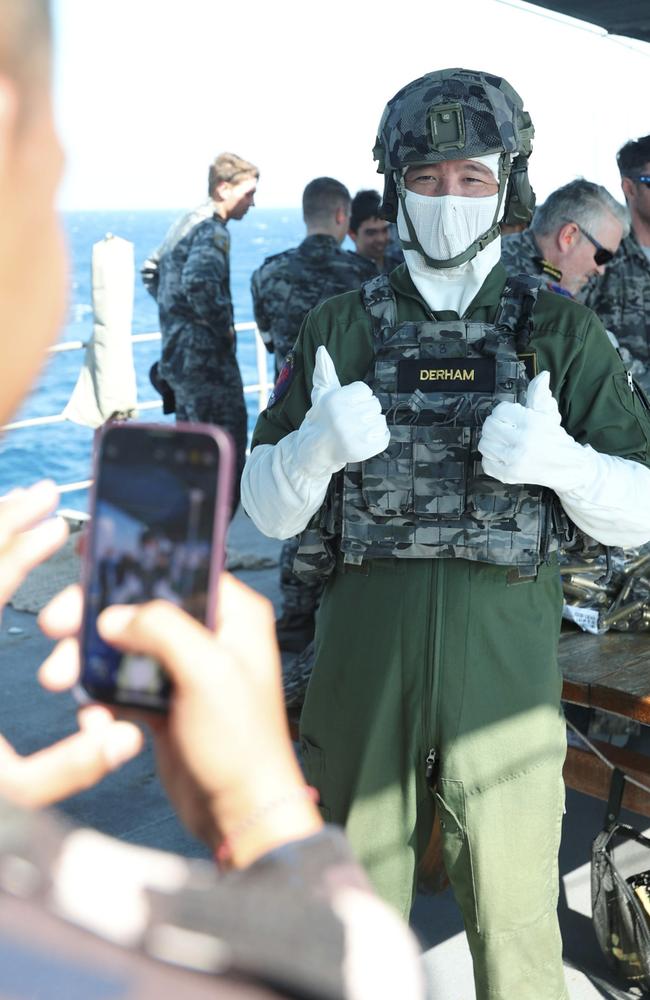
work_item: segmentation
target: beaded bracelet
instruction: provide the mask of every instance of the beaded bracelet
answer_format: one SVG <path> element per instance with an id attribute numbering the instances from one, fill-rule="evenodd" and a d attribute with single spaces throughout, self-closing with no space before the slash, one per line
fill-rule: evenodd
<path id="1" fill-rule="evenodd" d="M 319 792 L 315 787 L 306 785 L 296 788 L 291 792 L 259 807 L 243 821 L 231 834 L 224 838 L 217 848 L 214 855 L 217 865 L 221 868 L 226 868 L 231 860 L 234 843 L 246 832 L 257 825 L 268 813 L 297 799 L 305 797 L 315 804 L 319 802 Z"/>

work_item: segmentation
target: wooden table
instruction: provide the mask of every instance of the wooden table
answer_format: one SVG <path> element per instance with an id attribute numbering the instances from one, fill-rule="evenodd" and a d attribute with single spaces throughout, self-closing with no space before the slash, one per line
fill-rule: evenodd
<path id="1" fill-rule="evenodd" d="M 564 677 L 563 698 L 566 702 L 599 709 L 650 725 L 650 632 L 626 633 L 611 631 L 602 636 L 589 635 L 569 625 L 562 633 L 559 646 L 559 663 Z M 611 772 L 590 750 L 569 746 L 564 772 L 565 782 L 569 787 L 604 800 L 608 797 Z M 606 742 L 592 741 L 610 761 L 640 781 L 650 786 L 650 757 Z M 627 782 L 623 805 L 643 815 L 650 816 L 650 795 Z"/>

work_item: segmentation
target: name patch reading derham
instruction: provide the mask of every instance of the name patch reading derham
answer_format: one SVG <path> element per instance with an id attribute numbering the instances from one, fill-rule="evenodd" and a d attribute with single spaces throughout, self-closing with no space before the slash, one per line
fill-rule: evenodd
<path id="1" fill-rule="evenodd" d="M 495 361 L 491 358 L 446 358 L 406 359 L 398 362 L 398 392 L 412 392 L 418 389 L 424 393 L 443 392 L 493 392 L 495 387 Z"/>

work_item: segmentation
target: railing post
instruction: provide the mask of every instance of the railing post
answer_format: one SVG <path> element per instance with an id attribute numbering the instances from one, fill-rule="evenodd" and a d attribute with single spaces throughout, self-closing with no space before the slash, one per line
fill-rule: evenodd
<path id="1" fill-rule="evenodd" d="M 258 376 L 259 391 L 258 398 L 258 413 L 266 408 L 269 396 L 268 387 L 267 361 L 269 354 L 259 333 L 257 326 L 255 326 L 255 337 L 256 353 Z"/>

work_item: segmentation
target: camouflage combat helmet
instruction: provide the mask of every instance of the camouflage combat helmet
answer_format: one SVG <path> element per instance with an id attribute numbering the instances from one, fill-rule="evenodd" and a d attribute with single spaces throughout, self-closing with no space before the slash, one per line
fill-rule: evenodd
<path id="1" fill-rule="evenodd" d="M 444 268 L 456 266 L 469 260 L 499 235 L 499 216 L 505 198 L 504 223 L 513 224 L 531 221 L 536 198 L 527 177 L 527 162 L 532 149 L 533 125 L 519 95 L 503 78 L 486 73 L 456 68 L 429 73 L 405 86 L 389 101 L 382 116 L 373 152 L 380 173 L 385 174 L 382 214 L 390 221 L 396 222 L 399 198 L 411 241 L 401 241 L 404 248 L 418 250 L 431 267 Z M 499 193 L 496 213 L 489 229 L 462 253 L 448 260 L 433 260 L 421 247 L 404 202 L 403 168 L 416 164 L 471 158 L 499 152 Z"/>

